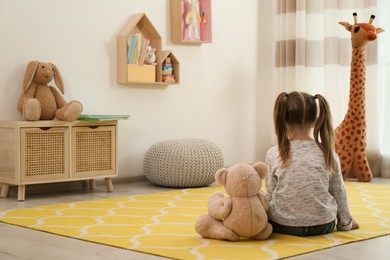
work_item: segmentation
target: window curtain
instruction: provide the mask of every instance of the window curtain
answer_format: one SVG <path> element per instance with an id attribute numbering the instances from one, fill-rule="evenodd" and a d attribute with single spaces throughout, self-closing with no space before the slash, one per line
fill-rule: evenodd
<path id="1" fill-rule="evenodd" d="M 377 18 L 383 13 L 378 13 L 378 1 L 384 2 L 388 5 L 387 0 L 318 0 L 314 1 L 302 0 L 278 0 L 272 2 L 275 15 L 273 24 L 274 28 L 275 59 L 274 82 L 275 96 L 283 91 L 289 92 L 294 90 L 307 92 L 311 94 L 321 94 L 326 97 L 331 107 L 334 127 L 338 126 L 343 119 L 348 107 L 350 83 L 350 67 L 352 55 L 351 34 L 339 22 L 344 21 L 354 24 L 353 13 L 357 13 L 358 22 L 368 22 L 371 15 L 377 15 L 372 25 L 386 29 L 381 23 L 385 20 Z M 379 35 L 376 41 L 370 42 L 366 49 L 366 102 L 367 124 L 367 149 L 374 150 L 380 150 L 384 132 L 381 127 L 384 115 L 378 112 L 383 110 L 381 97 L 384 94 L 378 83 L 378 42 L 384 43 L 382 37 L 386 32 Z M 390 46 L 382 46 L 388 52 Z M 387 133 L 390 129 L 390 121 L 387 127 Z M 390 136 L 388 135 L 389 146 L 390 148 Z M 386 95 L 390 98 L 390 90 Z M 389 60 L 386 61 L 389 67 Z M 387 76 L 390 71 L 387 69 Z"/>
<path id="2" fill-rule="evenodd" d="M 380 90 L 380 108 L 378 112 L 380 116 L 380 135 L 381 139 L 380 146 L 382 157 L 382 163 L 381 176 L 390 178 L 390 107 L 390 38 L 390 1 L 386 0 L 378 0 L 378 23 L 386 31 L 377 37 L 379 38 L 378 45 L 378 83 Z"/>

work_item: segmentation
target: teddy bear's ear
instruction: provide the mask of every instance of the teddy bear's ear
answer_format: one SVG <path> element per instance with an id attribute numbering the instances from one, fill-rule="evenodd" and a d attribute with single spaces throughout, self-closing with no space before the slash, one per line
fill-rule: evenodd
<path id="1" fill-rule="evenodd" d="M 57 86 L 62 94 L 64 94 L 64 87 L 61 75 L 58 69 L 53 63 L 49 63 L 53 70 L 54 74 L 54 79 Z"/>
<path id="2" fill-rule="evenodd" d="M 258 162 L 258 163 L 253 164 L 253 166 L 259 174 L 260 178 L 263 179 L 265 178 L 268 173 L 268 169 L 266 164 L 262 162 Z"/>
<path id="3" fill-rule="evenodd" d="M 36 70 L 39 64 L 39 61 L 30 61 L 27 66 L 24 77 L 23 84 L 23 90 L 25 93 L 31 84 L 36 72 Z"/>
<path id="4" fill-rule="evenodd" d="M 226 168 L 224 168 L 217 170 L 217 172 L 215 174 L 215 179 L 219 184 L 224 185 L 225 185 L 226 181 L 226 178 L 228 171 Z"/>

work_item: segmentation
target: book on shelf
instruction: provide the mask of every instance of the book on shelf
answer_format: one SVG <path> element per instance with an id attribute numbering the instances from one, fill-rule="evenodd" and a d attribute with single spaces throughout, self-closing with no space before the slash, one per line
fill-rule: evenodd
<path id="1" fill-rule="evenodd" d="M 126 120 L 131 116 L 129 115 L 105 115 L 99 114 L 101 115 L 93 114 L 82 114 L 78 119 L 78 120 L 91 121 L 100 121 L 119 120 Z"/>
<path id="2" fill-rule="evenodd" d="M 144 65 L 145 60 L 147 52 L 147 47 L 149 46 L 150 40 L 145 38 L 143 41 L 143 45 L 141 49 L 141 52 L 138 64 L 142 66 L 143 65 Z"/>
<path id="3" fill-rule="evenodd" d="M 128 43 L 128 64 L 138 64 L 142 66 L 144 63 L 147 52 L 147 48 L 150 44 L 150 40 L 145 38 L 144 36 L 139 33 L 129 36 Z"/>
<path id="4" fill-rule="evenodd" d="M 134 51 L 135 49 L 136 39 L 135 35 L 132 35 L 129 40 L 128 57 L 128 64 L 131 64 L 133 59 Z"/>

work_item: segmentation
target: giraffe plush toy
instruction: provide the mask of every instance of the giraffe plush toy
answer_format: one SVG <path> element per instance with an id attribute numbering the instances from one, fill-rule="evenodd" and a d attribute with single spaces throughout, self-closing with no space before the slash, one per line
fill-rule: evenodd
<path id="1" fill-rule="evenodd" d="M 360 181 L 368 182 L 373 178 L 372 173 L 370 169 L 366 155 L 366 125 L 365 102 L 365 77 L 366 71 L 365 58 L 366 54 L 365 49 L 367 45 L 370 41 L 374 41 L 379 33 L 384 32 L 383 28 L 376 28 L 372 23 L 375 18 L 372 14 L 368 23 L 357 23 L 357 14 L 353 13 L 354 22 L 353 26 L 347 22 L 338 22 L 342 25 L 351 33 L 352 49 L 352 58 L 350 74 L 350 86 L 349 101 L 347 113 L 339 126 L 335 129 L 336 149 L 340 159 L 342 173 L 344 178 L 348 175 L 355 177 Z"/>

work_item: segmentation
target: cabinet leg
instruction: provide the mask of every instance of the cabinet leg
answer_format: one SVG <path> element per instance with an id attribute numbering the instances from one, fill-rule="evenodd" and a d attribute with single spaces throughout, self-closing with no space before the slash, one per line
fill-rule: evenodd
<path id="1" fill-rule="evenodd" d="M 18 201 L 24 201 L 25 199 L 25 185 L 19 185 L 18 188 Z"/>
<path id="2" fill-rule="evenodd" d="M 1 190 L 0 197 L 2 198 L 6 198 L 8 196 L 9 186 L 8 184 L 3 184 L 5 183 L 1 184 Z"/>
<path id="3" fill-rule="evenodd" d="M 112 182 L 112 179 L 110 178 L 105 178 L 106 187 L 108 192 L 113 192 L 114 190 Z"/>
<path id="4" fill-rule="evenodd" d="M 94 190 L 96 185 L 95 184 L 95 180 L 94 179 L 90 179 L 89 181 L 88 179 L 89 184 L 89 188 L 90 190 Z"/>

